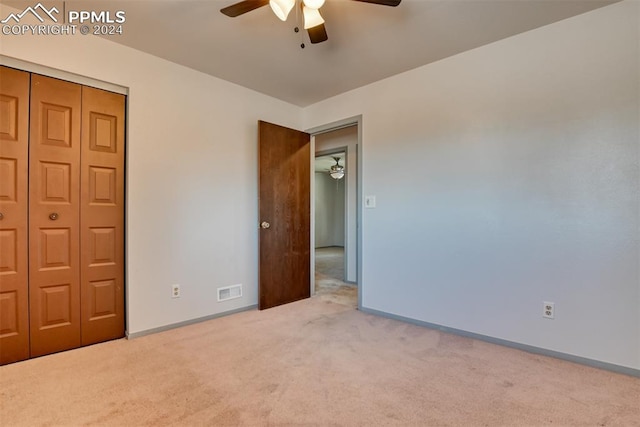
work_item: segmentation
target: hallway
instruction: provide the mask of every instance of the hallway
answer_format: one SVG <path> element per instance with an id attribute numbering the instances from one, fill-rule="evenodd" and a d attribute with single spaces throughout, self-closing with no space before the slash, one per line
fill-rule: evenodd
<path id="1" fill-rule="evenodd" d="M 315 296 L 319 297 L 322 299 L 349 306 L 357 307 L 357 285 L 344 282 L 344 247 L 326 247 L 324 248 L 316 248 L 315 257 Z"/>

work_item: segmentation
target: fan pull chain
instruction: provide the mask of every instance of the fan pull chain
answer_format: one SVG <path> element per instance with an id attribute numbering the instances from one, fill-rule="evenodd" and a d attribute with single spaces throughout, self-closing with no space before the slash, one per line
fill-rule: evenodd
<path id="1" fill-rule="evenodd" d="M 299 5 L 294 6 L 296 10 L 296 27 L 294 28 L 294 32 L 299 33 L 300 33 L 300 38 L 301 42 L 300 46 L 302 50 L 306 47 L 304 41 L 304 32 L 300 32 L 301 21 L 301 17 L 300 12 L 302 8 L 302 0 L 300 0 L 300 1 Z"/>

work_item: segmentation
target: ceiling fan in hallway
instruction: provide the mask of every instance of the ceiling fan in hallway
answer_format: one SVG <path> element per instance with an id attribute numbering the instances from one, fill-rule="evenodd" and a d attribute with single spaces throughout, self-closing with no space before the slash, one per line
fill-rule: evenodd
<path id="1" fill-rule="evenodd" d="M 226 7 L 220 10 L 224 15 L 231 17 L 236 17 L 269 4 L 275 15 L 283 21 L 286 21 L 289 14 L 297 3 L 302 10 L 304 22 L 304 29 L 307 30 L 311 43 L 314 44 L 326 41 L 328 37 L 324 23 L 325 22 L 320 13 L 320 9 L 324 4 L 326 0 L 245 0 Z M 394 7 L 400 4 L 402 0 L 350 0 L 362 2 Z M 298 32 L 300 28 L 296 27 L 294 31 Z M 304 43 L 300 46 L 304 49 Z"/>

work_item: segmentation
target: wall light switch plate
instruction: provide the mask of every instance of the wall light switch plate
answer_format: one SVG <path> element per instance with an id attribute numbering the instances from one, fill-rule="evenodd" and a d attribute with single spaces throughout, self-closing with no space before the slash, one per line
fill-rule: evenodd
<path id="1" fill-rule="evenodd" d="M 365 208 L 376 208 L 376 196 L 365 196 Z"/>

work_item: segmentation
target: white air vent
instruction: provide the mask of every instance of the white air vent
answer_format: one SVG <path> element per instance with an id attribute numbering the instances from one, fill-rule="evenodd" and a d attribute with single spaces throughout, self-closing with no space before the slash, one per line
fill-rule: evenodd
<path id="1" fill-rule="evenodd" d="M 242 284 L 235 285 L 226 287 L 218 288 L 218 302 L 224 301 L 228 300 L 242 297 Z"/>

